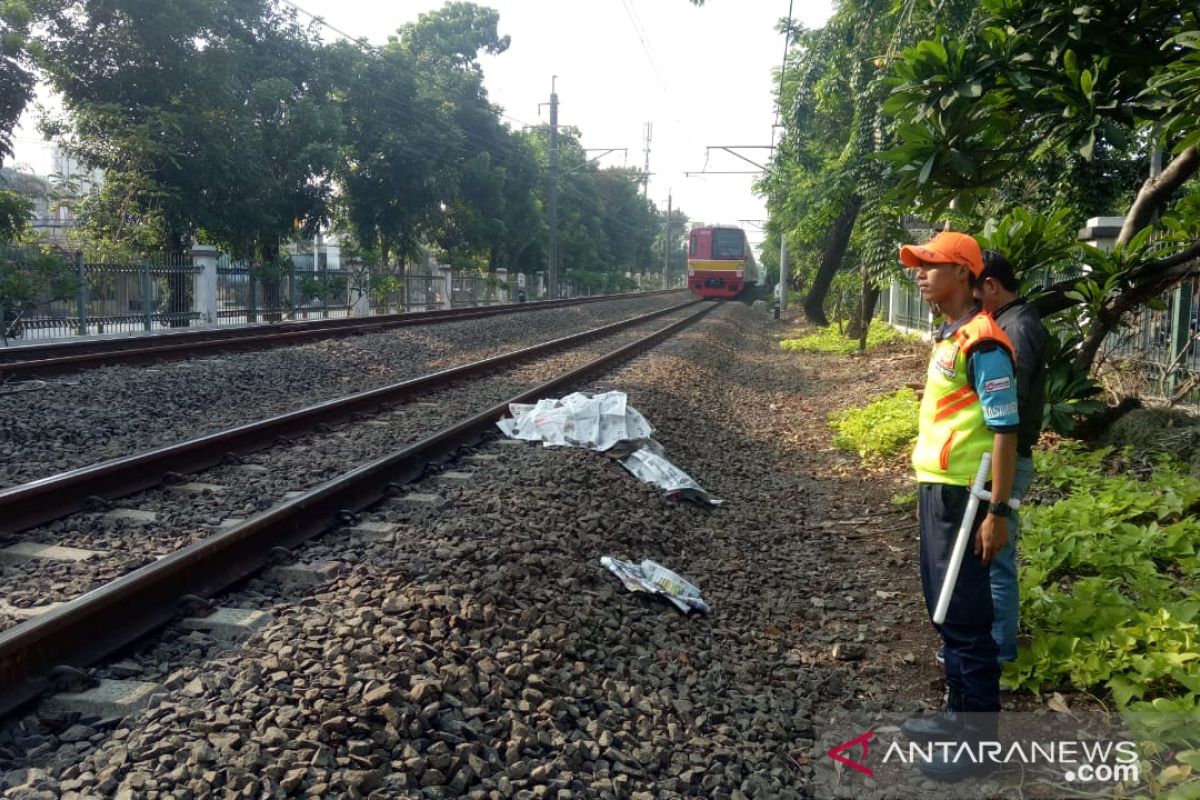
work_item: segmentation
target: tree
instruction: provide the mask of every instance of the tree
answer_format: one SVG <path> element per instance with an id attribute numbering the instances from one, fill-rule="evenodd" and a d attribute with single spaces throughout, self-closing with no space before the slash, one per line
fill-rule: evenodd
<path id="1" fill-rule="evenodd" d="M 881 115 L 886 89 L 876 72 L 901 44 L 938 21 L 956 28 L 966 26 L 974 0 L 957 0 L 926 9 L 878 0 L 850 0 L 840 3 L 825 27 L 817 31 L 794 30 L 779 99 L 786 128 L 779 152 L 760 188 L 768 195 L 771 218 L 768 236 L 786 235 L 794 264 L 793 283 L 807 290 L 802 307 L 808 321 L 826 326 L 825 299 L 836 274 L 849 266 L 864 273 L 859 311 L 847 333 L 856 339 L 878 296 L 878 285 L 895 259 L 884 255 L 896 241 L 902 209 L 886 197 L 881 168 L 871 157 L 886 141 Z"/>
<path id="2" fill-rule="evenodd" d="M 315 42 L 294 20 L 268 0 L 84 0 L 60 17 L 42 60 L 53 86 L 62 93 L 69 117 L 49 127 L 86 164 L 104 170 L 107 187 L 91 209 L 98 234 L 129 237 L 137 244 L 182 253 L 200 235 L 241 255 L 272 259 L 278 255 L 280 239 L 290 234 L 297 219 L 305 230 L 315 230 L 326 218 L 331 160 L 336 153 L 338 119 L 327 102 L 330 85 Z"/>
<path id="3" fill-rule="evenodd" d="M 1079 369 L 1092 365 L 1103 341 L 1128 313 L 1190 275 L 1200 274 L 1200 215 L 1188 182 L 1200 171 L 1199 132 L 1195 123 L 1200 109 L 1200 18 L 1197 11 L 1168 1 L 1103 0 L 1085 5 L 1035 3 L 1030 0 L 983 0 L 987 16 L 974 30 L 955 36 L 940 34 L 906 51 L 893 67 L 893 92 L 886 109 L 896 119 L 897 146 L 887 153 L 899 193 L 921 202 L 931 216 L 953 201 L 966 208 L 991 198 L 1012 172 L 1024 172 L 1028 163 L 1047 158 L 1093 160 L 1108 148 L 1141 150 L 1139 142 L 1164 148 L 1170 159 L 1160 175 L 1142 182 L 1129 206 L 1114 255 L 1086 250 L 1079 255 L 1092 274 L 1083 282 L 1072 280 L 1056 285 L 1040 302 L 1045 313 L 1083 304 L 1089 308 L 1086 334 L 1075 358 Z M 1155 242 L 1142 235 L 1156 215 L 1176 209 Z"/>
<path id="4" fill-rule="evenodd" d="M 415 72 L 408 57 L 394 40 L 375 55 L 346 45 L 338 55 L 346 85 L 341 106 L 346 133 L 343 158 L 338 169 L 341 187 L 340 217 L 365 248 L 379 253 L 381 267 L 387 267 L 394 252 L 403 260 L 418 256 L 423 231 L 429 227 L 443 193 L 436 182 L 439 162 L 445 162 L 443 122 L 434 106 L 417 97 Z"/>

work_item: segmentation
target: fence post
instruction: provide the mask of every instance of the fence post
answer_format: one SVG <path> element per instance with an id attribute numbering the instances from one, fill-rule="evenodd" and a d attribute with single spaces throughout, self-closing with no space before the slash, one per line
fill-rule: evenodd
<path id="1" fill-rule="evenodd" d="M 77 296 L 78 335 L 86 336 L 88 327 L 87 318 L 88 290 L 86 268 L 82 251 L 76 251 L 75 256 L 76 277 L 78 282 Z"/>
<path id="2" fill-rule="evenodd" d="M 359 293 L 355 300 L 352 312 L 352 316 L 367 317 L 372 315 L 372 280 L 373 270 L 357 260 L 351 260 L 346 263 L 348 280 L 347 292 L 354 290 Z M 350 280 L 351 276 L 357 282 L 358 286 L 352 286 Z"/>
<path id="3" fill-rule="evenodd" d="M 508 271 L 504 268 L 496 268 L 495 273 L 496 277 L 499 282 L 499 287 L 497 291 L 499 303 L 509 303 Z"/>
<path id="4" fill-rule="evenodd" d="M 201 268 L 200 272 L 196 273 L 193 280 L 193 311 L 198 312 L 203 323 L 214 325 L 219 323 L 218 270 L 218 253 L 215 247 L 204 245 L 194 245 L 190 252 L 193 265 Z"/>
<path id="5" fill-rule="evenodd" d="M 152 314 L 153 310 L 151 292 L 152 294 L 152 286 L 150 269 L 148 261 L 143 259 L 141 265 L 141 280 L 143 297 L 142 300 L 142 307 L 143 325 L 145 331 L 152 331 Z"/>
<path id="6" fill-rule="evenodd" d="M 252 271 L 249 275 L 249 307 L 247 317 L 248 323 L 256 323 L 258 320 L 257 307 L 259 281 Z"/>
<path id="7" fill-rule="evenodd" d="M 1180 384 L 1179 376 L 1187 373 L 1181 356 L 1190 343 L 1191 335 L 1191 324 L 1193 300 L 1192 295 L 1192 285 L 1186 282 L 1175 288 L 1172 305 L 1171 336 L 1168 364 L 1180 364 L 1167 375 L 1167 395 L 1172 396 Z"/>
<path id="8" fill-rule="evenodd" d="M 443 307 L 447 309 L 453 308 L 453 268 L 449 265 L 439 265 L 438 269 L 442 272 L 443 278 Z"/>
<path id="9" fill-rule="evenodd" d="M 289 260 L 289 291 L 290 311 L 289 318 L 294 321 L 298 319 L 299 291 L 295 262 Z"/>

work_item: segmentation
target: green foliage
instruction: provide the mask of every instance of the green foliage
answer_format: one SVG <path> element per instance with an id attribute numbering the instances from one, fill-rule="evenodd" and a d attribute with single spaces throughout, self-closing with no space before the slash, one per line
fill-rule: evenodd
<path id="1" fill-rule="evenodd" d="M 1129 455 L 1106 450 L 1090 452 L 1069 444 L 1055 451 L 1035 453 L 1039 480 L 1067 495 L 1053 503 L 1022 508 L 1022 617 L 1031 634 L 1031 643 L 1004 672 L 1008 685 L 1037 691 L 1067 683 L 1082 690 L 1109 689 L 1119 708 L 1148 710 L 1137 701 L 1165 698 L 1195 712 L 1200 694 L 1200 525 L 1193 512 L 1200 499 L 1200 482 L 1187 476 L 1178 464 L 1160 456 L 1148 481 L 1128 476 Z"/>
<path id="2" fill-rule="evenodd" d="M 118 0 L 84 4 L 52 25 L 41 60 L 53 88 L 62 93 L 68 116 L 49 124 L 46 131 L 59 137 L 72 153 L 88 165 L 102 169 L 110 188 L 96 198 L 95 218 L 105 222 L 103 233 L 140 247 L 144 242 L 142 222 L 154 227 L 154 245 L 179 253 L 199 234 L 240 257 L 275 258 L 282 239 L 293 234 L 295 220 L 308 235 L 327 220 L 331 192 L 330 171 L 338 150 L 338 113 L 330 101 L 331 79 L 316 36 L 270 0 L 159 0 L 153 3 Z"/>
<path id="3" fill-rule="evenodd" d="M 919 402 L 914 391 L 903 387 L 892 394 L 880 398 L 861 408 L 850 408 L 830 415 L 830 423 L 836 433 L 832 444 L 841 449 L 856 452 L 864 459 L 887 457 L 902 452 L 915 441 L 918 430 Z"/>
<path id="4" fill-rule="evenodd" d="M 0 0 L 0 163 L 12 153 L 12 133 L 25 107 L 33 95 L 35 82 L 30 56 L 29 37 L 30 30 L 40 15 L 44 0 Z"/>
<path id="5" fill-rule="evenodd" d="M 999 219 L 989 219 L 980 235 L 976 237 L 983 249 L 995 249 L 1008 260 L 1022 284 L 1025 292 L 1045 284 L 1057 273 L 1069 265 L 1073 266 L 1073 257 L 1076 252 L 1076 231 L 1071 220 L 1071 210 L 1063 208 L 1048 214 L 1043 214 L 1023 208 L 1016 208 Z"/>
<path id="6" fill-rule="evenodd" d="M 904 511 L 912 510 L 916 509 L 918 501 L 917 490 L 913 489 L 895 493 L 889 499 L 890 505 L 897 510 Z"/>
<path id="7" fill-rule="evenodd" d="M 1043 428 L 1065 435 L 1071 434 L 1081 420 L 1105 408 L 1105 402 L 1097 397 L 1101 393 L 1102 387 L 1089 377 L 1089 370 L 1078 367 L 1074 362 L 1074 354 L 1082 339 L 1079 335 L 1062 337 L 1052 334 L 1047 337 L 1045 357 L 1046 361 Z"/>
<path id="8" fill-rule="evenodd" d="M 32 202 L 23 195 L 7 190 L 0 190 L 0 241 L 10 241 L 18 237 L 27 229 L 29 217 L 32 209 Z"/>
<path id="9" fill-rule="evenodd" d="M 830 353 L 846 355 L 858 351 L 858 342 L 847 338 L 834 326 L 828 326 L 796 339 L 781 340 L 781 347 L 786 350 Z M 889 342 L 913 339 L 885 324 L 873 324 L 868 332 L 867 349 Z"/>
<path id="10" fill-rule="evenodd" d="M 387 274 L 371 274 L 370 279 L 370 296 L 372 304 L 376 306 L 382 306 L 389 302 L 391 298 L 403 292 L 404 282 L 399 276 Z"/>
<path id="11" fill-rule="evenodd" d="M 59 255 L 48 250 L 29 247 L 21 248 L 0 246 L 0 321 L 7 317 L 14 316 L 26 307 L 72 296 L 77 284 L 77 277 L 73 265 Z"/>

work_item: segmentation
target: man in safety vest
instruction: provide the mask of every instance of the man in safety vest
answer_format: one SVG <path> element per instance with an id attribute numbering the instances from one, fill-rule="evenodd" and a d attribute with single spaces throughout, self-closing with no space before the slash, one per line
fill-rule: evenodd
<path id="1" fill-rule="evenodd" d="M 922 741 L 994 740 L 999 708 L 999 668 L 997 646 L 992 636 L 993 609 L 987 565 L 1007 541 L 1007 519 L 1016 459 L 1018 412 L 1012 343 L 993 319 L 974 303 L 973 284 L 983 272 L 982 251 L 974 238 L 963 233 L 940 232 L 926 245 L 903 245 L 899 260 L 914 272 L 922 297 L 939 308 L 944 322 L 936 336 L 921 405 L 918 440 L 912 457 L 918 480 L 922 585 L 928 610 L 932 617 L 949 557 L 968 503 L 969 491 L 985 452 L 992 452 L 992 505 L 980 509 L 952 595 L 945 623 L 936 627 L 943 643 L 948 700 L 945 710 L 931 717 L 909 720 L 901 728 L 909 738 Z M 919 765 L 928 775 L 951 780 L 964 777 L 978 768 L 970 761 L 936 760 Z"/>

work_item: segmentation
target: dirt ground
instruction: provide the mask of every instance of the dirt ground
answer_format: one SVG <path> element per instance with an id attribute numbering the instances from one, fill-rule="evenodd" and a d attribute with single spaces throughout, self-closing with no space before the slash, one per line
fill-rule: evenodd
<path id="1" fill-rule="evenodd" d="M 872 627 L 887 630 L 887 634 L 866 639 L 864 657 L 855 661 L 857 675 L 864 678 L 862 696 L 917 703 L 930 707 L 940 706 L 942 692 L 941 670 L 933 658 L 939 642 L 925 612 L 919 578 L 918 533 L 915 511 L 898 512 L 889 500 L 894 494 L 915 489 L 907 454 L 865 466 L 857 455 L 833 448 L 829 415 L 848 407 L 860 406 L 923 378 L 929 351 L 924 343 L 897 341 L 849 356 L 809 352 L 781 351 L 778 357 L 798 373 L 800 392 L 782 394 L 775 403 L 780 417 L 782 446 L 794 458 L 795 469 L 813 482 L 809 518 L 814 526 L 828 530 L 832 558 L 842 559 L 841 551 L 848 551 L 850 560 L 841 563 L 844 569 L 858 573 L 858 583 L 870 592 Z M 811 330 L 796 316 L 776 323 L 779 339 L 798 338 Z M 817 616 L 801 612 L 794 623 L 797 633 L 817 625 Z M 846 659 L 844 653 L 826 655 L 831 660 Z"/>

